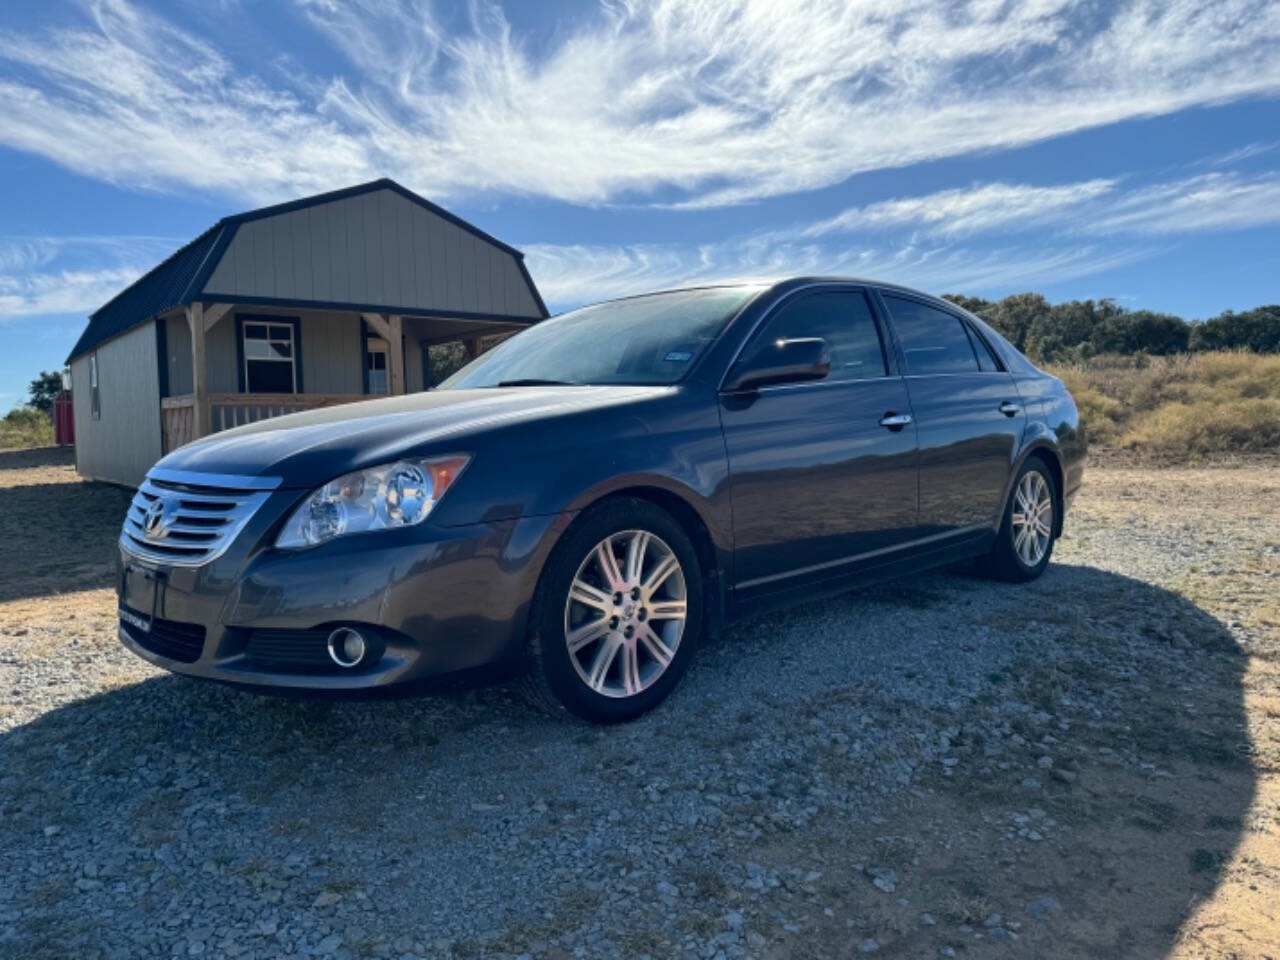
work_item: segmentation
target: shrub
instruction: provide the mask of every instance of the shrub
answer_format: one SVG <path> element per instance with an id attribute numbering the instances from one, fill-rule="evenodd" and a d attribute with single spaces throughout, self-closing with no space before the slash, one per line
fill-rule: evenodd
<path id="1" fill-rule="evenodd" d="M 1156 357 L 1107 355 L 1072 364 L 1048 367 L 1049 371 L 1062 378 L 1076 399 L 1089 441 L 1098 446 L 1130 449 L 1164 459 L 1218 456 L 1223 454 L 1280 451 L 1280 356 L 1237 351 Z"/>
<path id="2" fill-rule="evenodd" d="M 1209 456 L 1240 453 L 1263 453 L 1280 449 L 1280 399 L 1267 398 L 1224 402 L 1206 401 L 1167 404 L 1138 418 L 1133 427 L 1125 432 L 1120 442 L 1123 447 L 1135 449 L 1161 459 L 1198 459 Z"/>
<path id="3" fill-rule="evenodd" d="M 14 409 L 0 420 L 0 449 L 21 449 L 51 445 L 55 442 L 52 423 L 47 413 L 28 407 Z"/>

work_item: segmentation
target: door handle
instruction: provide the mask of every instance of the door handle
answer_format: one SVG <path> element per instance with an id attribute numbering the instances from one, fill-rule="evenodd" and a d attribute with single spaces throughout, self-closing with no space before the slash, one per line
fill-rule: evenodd
<path id="1" fill-rule="evenodd" d="M 1012 401 L 1005 401 L 1000 404 L 999 411 L 1009 417 L 1013 417 L 1022 410 L 1022 404 Z"/>
<path id="2" fill-rule="evenodd" d="M 888 429 L 896 432 L 912 422 L 912 415 L 895 413 L 891 411 L 887 413 L 880 419 L 879 423 Z"/>

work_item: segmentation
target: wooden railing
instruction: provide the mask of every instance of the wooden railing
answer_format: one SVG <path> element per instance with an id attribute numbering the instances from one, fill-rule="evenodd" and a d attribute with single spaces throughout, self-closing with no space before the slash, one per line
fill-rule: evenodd
<path id="1" fill-rule="evenodd" d="M 195 414 L 195 397 L 190 395 L 167 397 L 161 399 L 163 452 L 168 453 L 196 438 L 197 432 Z"/>
<path id="2" fill-rule="evenodd" d="M 215 432 L 291 413 L 370 399 L 366 396 L 355 394 L 208 394 L 211 431 Z M 164 449 L 166 453 L 197 438 L 199 434 L 194 395 L 175 396 L 161 400 Z"/>
<path id="3" fill-rule="evenodd" d="M 209 394 L 212 431 L 217 432 L 229 428 L 301 411 L 371 399 L 364 395 L 290 394 Z"/>

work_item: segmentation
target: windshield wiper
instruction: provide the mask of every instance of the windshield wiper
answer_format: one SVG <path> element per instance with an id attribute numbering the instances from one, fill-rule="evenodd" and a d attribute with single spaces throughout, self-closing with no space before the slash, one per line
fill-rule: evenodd
<path id="1" fill-rule="evenodd" d="M 495 385 L 499 387 L 543 386 L 578 385 L 573 382 L 553 379 L 527 378 L 500 381 Z"/>

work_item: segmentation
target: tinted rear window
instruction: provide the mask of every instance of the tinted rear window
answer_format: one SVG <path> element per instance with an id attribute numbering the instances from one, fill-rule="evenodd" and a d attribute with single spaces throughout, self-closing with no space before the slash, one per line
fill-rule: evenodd
<path id="1" fill-rule="evenodd" d="M 886 294 L 884 298 L 889 310 L 905 357 L 908 375 L 954 374 L 978 372 L 980 368 L 969 336 L 962 321 L 954 315 L 913 300 Z"/>

